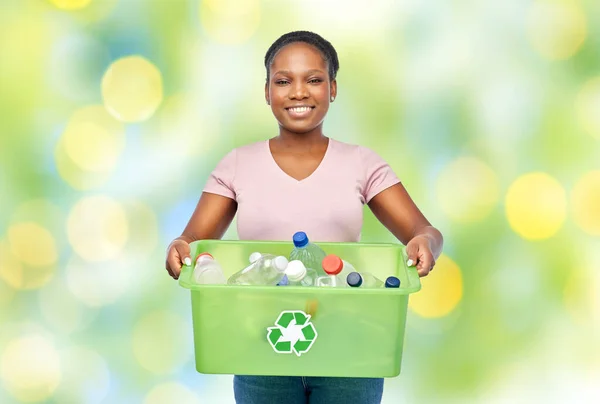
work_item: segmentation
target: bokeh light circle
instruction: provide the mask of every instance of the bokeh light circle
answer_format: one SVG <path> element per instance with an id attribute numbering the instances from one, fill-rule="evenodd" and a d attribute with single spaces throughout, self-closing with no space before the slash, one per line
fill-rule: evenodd
<path id="1" fill-rule="evenodd" d="M 533 48 L 544 57 L 551 60 L 562 60 L 573 56 L 581 47 L 587 37 L 587 24 L 585 15 L 578 2 L 567 0 L 537 0 L 532 6 L 529 17 L 528 26 L 530 38 Z"/>
<path id="2" fill-rule="evenodd" d="M 125 145 L 125 130 L 123 124 L 113 118 L 102 105 L 92 105 L 78 110 L 72 115 L 62 136 L 62 140 L 67 156 L 82 170 L 100 173 L 112 172 Z"/>
<path id="3" fill-rule="evenodd" d="M 48 0 L 59 9 L 68 10 L 78 10 L 86 7 L 90 4 L 92 0 Z"/>
<path id="4" fill-rule="evenodd" d="M 261 7 L 260 0 L 200 0 L 200 17 L 202 25 L 205 30 L 210 37 L 217 42 L 229 45 L 235 45 L 245 43 L 256 32 L 259 26 L 261 18 Z"/>
<path id="5" fill-rule="evenodd" d="M 145 121 L 153 115 L 159 106 L 163 98 L 163 86 L 161 73 L 156 66 L 146 59 L 140 56 L 129 56 L 117 60 L 111 64 L 103 76 L 101 85 L 104 104 L 107 110 L 117 119 L 123 122 L 138 122 Z"/>
<path id="6" fill-rule="evenodd" d="M 119 258 L 114 260 L 107 261 L 93 262 L 85 261 L 75 255 L 67 264 L 66 270 L 67 284 L 69 289 L 76 299 L 90 307 L 100 307 L 114 303 L 126 293 L 130 288 L 134 273 L 132 273 L 130 261 L 124 260 Z"/>
<path id="7" fill-rule="evenodd" d="M 462 299 L 463 293 L 463 285 L 461 271 L 458 265 L 454 261 L 444 254 L 442 254 L 437 261 L 434 269 L 428 276 L 421 278 L 422 289 L 409 297 L 409 306 L 412 311 L 421 316 L 427 318 L 437 318 L 445 316 L 452 312 Z"/>
<path id="8" fill-rule="evenodd" d="M 123 207 L 117 201 L 105 196 L 92 196 L 83 198 L 72 208 L 67 221 L 67 233 L 69 241 L 76 253 L 85 260 L 94 262 L 112 259 L 118 255 L 128 240 L 128 221 Z"/>
<path id="9" fill-rule="evenodd" d="M 576 99 L 576 109 L 577 117 L 581 126 L 587 133 L 600 140 L 600 77 L 596 77 L 585 84 L 580 91 Z"/>
<path id="10" fill-rule="evenodd" d="M 7 236 L 12 252 L 20 261 L 29 266 L 40 267 L 52 265 L 57 261 L 58 255 L 56 243 L 55 239 L 48 229 L 35 222 L 25 222 L 11 225 L 8 229 Z"/>
<path id="11" fill-rule="evenodd" d="M 196 404 L 200 404 L 200 401 L 197 395 L 187 387 L 180 383 L 174 382 L 166 382 L 158 385 L 152 388 L 145 398 L 143 404 L 156 404 L 175 403 Z"/>
<path id="12" fill-rule="evenodd" d="M 448 217 L 458 222 L 465 223 L 482 220 L 489 215 L 499 198 L 499 186 L 497 176 L 489 166 L 478 159 L 470 157 L 463 157 L 452 162 L 443 169 L 437 181 L 437 195 L 440 207 Z"/>
<path id="13" fill-rule="evenodd" d="M 14 254 L 8 241 L 6 240 L 0 240 L 0 277 L 10 286 L 15 289 L 22 290 L 28 290 L 40 288 L 48 282 L 54 275 L 56 271 L 56 264 L 40 266 L 32 266 L 25 264 Z"/>
<path id="14" fill-rule="evenodd" d="M 564 223 L 566 215 L 566 192 L 559 182 L 548 174 L 540 172 L 533 172 L 521 176 L 512 183 L 506 195 L 505 202 L 505 210 L 510 227 L 523 238 L 533 240 L 546 239 L 557 233 Z"/>
<path id="15" fill-rule="evenodd" d="M 190 359 L 191 353 L 186 349 L 182 349 L 180 344 L 175 343 L 173 336 L 180 335 L 185 335 L 191 331 L 190 327 L 182 317 L 174 312 L 166 311 L 156 311 L 144 315 L 135 325 L 133 332 L 132 342 L 134 355 L 139 364 L 145 369 L 155 374 L 168 374 L 177 370 Z"/>
<path id="16" fill-rule="evenodd" d="M 60 279 L 55 277 L 54 281 L 46 285 L 40 290 L 38 295 L 40 312 L 47 323 L 58 333 L 70 334 L 75 331 L 82 329 L 93 321 L 96 313 L 86 309 L 69 290 L 64 282 Z"/>
<path id="17" fill-rule="evenodd" d="M 8 342 L 0 359 L 0 375 L 5 389 L 16 399 L 20 402 L 26 403 L 42 401 L 50 398 L 56 389 L 61 379 L 60 358 L 52 343 L 44 337 L 37 335 L 31 335 L 14 339 Z"/>
<path id="18" fill-rule="evenodd" d="M 591 171 L 580 178 L 575 185 L 571 193 L 571 202 L 573 215 L 575 223 L 584 231 L 588 234 L 594 236 L 600 236 L 600 171 Z"/>
<path id="19" fill-rule="evenodd" d="M 80 403 L 93 404 L 102 403 L 108 394 L 110 387 L 110 373 L 106 360 L 96 352 L 88 348 L 80 346 L 77 346 L 61 352 L 62 371 L 63 377 L 55 393 L 56 402 L 63 403 Z"/>
<path id="20" fill-rule="evenodd" d="M 219 135 L 221 130 L 217 114 L 210 114 L 195 106 L 192 99 L 187 95 L 182 93 L 166 98 L 157 115 L 158 125 L 154 134 L 144 139 L 148 146 L 165 150 L 173 149 L 172 154 L 178 158 L 189 157 L 197 158 L 202 157 L 214 149 L 221 140 Z"/>

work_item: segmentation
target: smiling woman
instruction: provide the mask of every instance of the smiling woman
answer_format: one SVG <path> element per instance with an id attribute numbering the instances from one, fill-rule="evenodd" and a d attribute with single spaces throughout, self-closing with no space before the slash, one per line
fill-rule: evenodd
<path id="1" fill-rule="evenodd" d="M 365 147 L 336 141 L 323 134 L 323 122 L 330 106 L 337 94 L 336 74 L 339 67 L 337 53 L 330 43 L 314 32 L 298 31 L 284 35 L 275 41 L 265 55 L 266 80 L 265 97 L 279 125 L 279 133 L 276 137 L 234 149 L 223 158 L 209 177 L 199 202 L 182 235 L 170 244 L 165 266 L 172 277 L 178 278 L 183 262 L 191 262 L 189 243 L 196 240 L 222 238 L 236 213 L 239 238 L 245 240 L 290 240 L 295 232 L 303 229 L 314 241 L 359 242 L 363 223 L 363 206 L 367 203 L 375 215 L 407 248 L 409 265 L 415 265 L 422 277 L 430 272 L 442 249 L 442 236 L 421 213 L 389 165 L 375 152 Z M 381 402 L 384 379 L 361 379 L 306 377 L 234 376 L 235 400 L 241 404 L 281 402 L 289 403 L 372 404 Z"/>

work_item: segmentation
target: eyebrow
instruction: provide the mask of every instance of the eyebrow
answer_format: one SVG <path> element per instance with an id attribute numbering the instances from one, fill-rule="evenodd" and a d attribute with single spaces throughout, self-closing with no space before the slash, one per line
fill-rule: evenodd
<path id="1" fill-rule="evenodd" d="M 309 70 L 305 73 L 308 75 L 316 73 L 325 73 L 325 72 L 319 69 L 313 69 Z M 288 75 L 292 74 L 292 72 L 288 70 L 281 70 L 276 72 L 272 75 L 282 74 L 283 75 Z"/>

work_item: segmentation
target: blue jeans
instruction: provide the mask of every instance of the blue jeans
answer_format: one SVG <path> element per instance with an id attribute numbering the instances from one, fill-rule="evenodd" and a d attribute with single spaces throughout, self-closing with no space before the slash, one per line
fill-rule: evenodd
<path id="1" fill-rule="evenodd" d="M 314 377 L 261 376 L 236 376 L 234 378 L 234 396 L 237 404 L 380 404 L 382 397 L 384 380 L 377 378 L 348 378 Z"/>

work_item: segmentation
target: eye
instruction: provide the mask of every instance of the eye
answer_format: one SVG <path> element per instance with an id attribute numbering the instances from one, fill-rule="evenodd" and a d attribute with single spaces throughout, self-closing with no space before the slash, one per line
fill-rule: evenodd
<path id="1" fill-rule="evenodd" d="M 284 85 L 289 84 L 289 81 L 281 79 L 277 80 L 275 82 L 276 85 Z"/>
<path id="2" fill-rule="evenodd" d="M 323 82 L 323 80 L 319 78 L 312 78 L 314 79 L 310 79 L 309 82 L 311 84 L 317 84 Z"/>

